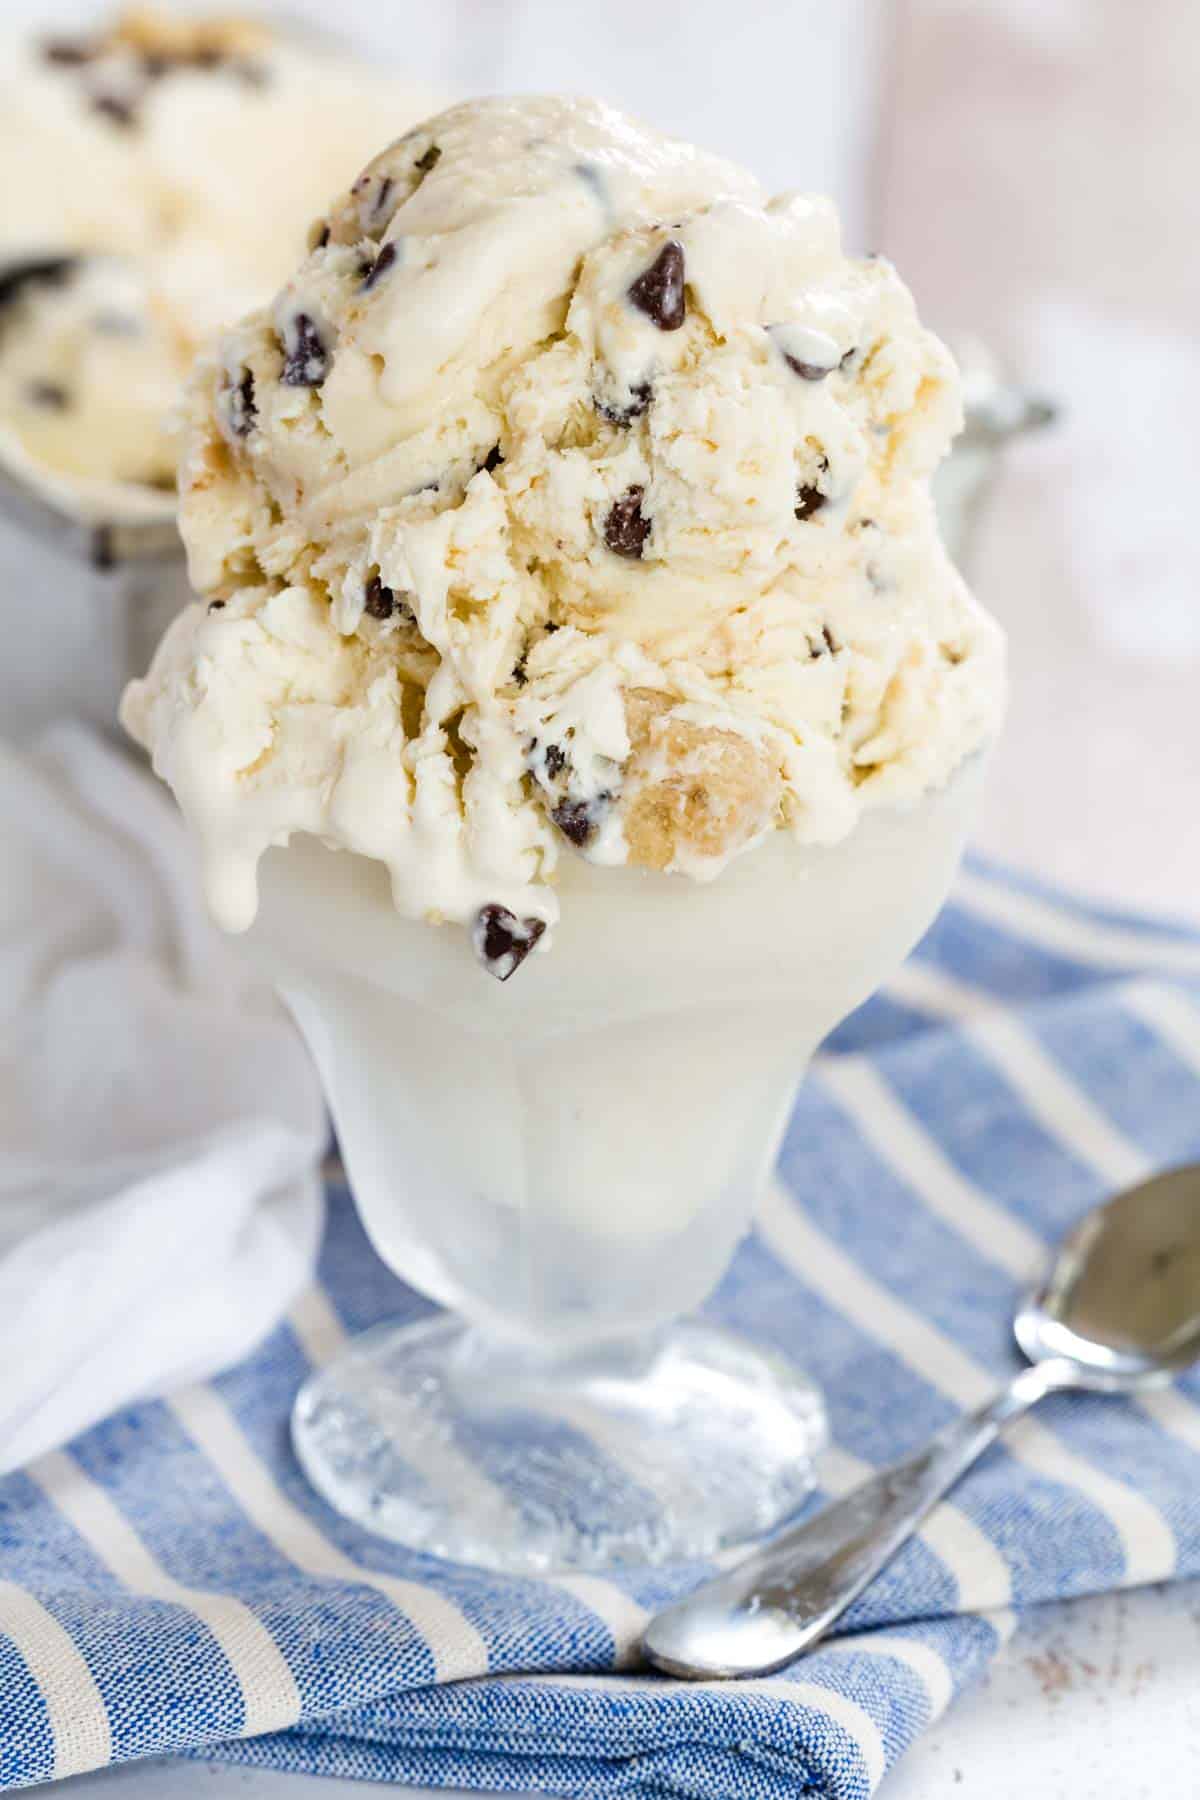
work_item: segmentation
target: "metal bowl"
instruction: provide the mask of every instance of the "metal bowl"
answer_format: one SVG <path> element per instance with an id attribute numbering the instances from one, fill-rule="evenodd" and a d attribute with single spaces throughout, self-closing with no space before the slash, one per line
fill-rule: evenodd
<path id="1" fill-rule="evenodd" d="M 932 488 L 944 541 L 956 565 L 968 574 L 977 533 L 1006 446 L 1011 440 L 1049 425 L 1058 415 L 1055 403 L 1013 381 L 987 347 L 975 339 L 965 337 L 950 340 L 962 375 L 965 423 L 949 454 L 935 473 Z"/>
<path id="2" fill-rule="evenodd" d="M 0 604 L 4 611 L 4 655 L 0 662 L 0 735 L 23 740 L 54 718 L 71 714 L 115 731 L 117 700 L 131 674 L 144 672 L 161 632 L 190 596 L 183 551 L 171 509 L 145 516 L 90 518 L 74 510 L 66 500 L 46 492 L 26 475 L 0 465 Z"/>

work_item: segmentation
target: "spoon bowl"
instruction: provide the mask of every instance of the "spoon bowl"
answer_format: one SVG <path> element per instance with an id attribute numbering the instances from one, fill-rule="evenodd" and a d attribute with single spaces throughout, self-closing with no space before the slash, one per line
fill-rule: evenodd
<path id="1" fill-rule="evenodd" d="M 1200 1358 L 1200 1166 L 1192 1165 L 1164 1173 L 1128 1190 L 1089 1213 L 1063 1241 L 1045 1280 L 1033 1292 L 1015 1317 L 1014 1332 L 1022 1351 L 1034 1364 L 1065 1358 L 1075 1365 L 1075 1386 L 1101 1392 L 1131 1392 L 1168 1383 L 1174 1375 Z"/>

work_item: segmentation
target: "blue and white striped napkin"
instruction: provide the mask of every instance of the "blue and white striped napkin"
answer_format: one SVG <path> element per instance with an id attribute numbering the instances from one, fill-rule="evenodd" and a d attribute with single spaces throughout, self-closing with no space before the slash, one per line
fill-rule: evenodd
<path id="1" fill-rule="evenodd" d="M 588 1796 L 859 1800 L 993 1654 L 1021 1609 L 1039 1600 L 1200 1571 L 1200 1382 L 1127 1403 L 1060 1397 L 1014 1428 L 856 1608 L 841 1638 L 772 1680 L 695 1688 L 622 1671 L 646 1614 L 704 1573 L 696 1566 L 612 1578 L 508 1579 L 401 1551 L 340 1520 L 309 1491 L 287 1447 L 287 1407 L 306 1370 L 375 1319 L 427 1310 L 373 1258 L 344 1192 L 333 1190 L 318 1282 L 255 1357 L 222 1378 L 123 1413 L 0 1484 L 0 1786 L 12 1787 L 159 1751 L 203 1752 L 281 1768 L 407 1782 Z M 827 1388 L 835 1447 L 823 1462 L 825 1493 L 836 1493 L 981 1398 L 1014 1366 L 1007 1325 L 1013 1299 L 1054 1238 L 1107 1189 L 1200 1153 L 1200 935 L 1091 909 L 976 863 L 962 878 L 953 902 L 895 983 L 838 1032 L 804 1090 L 761 1221 L 711 1305 L 713 1316 L 802 1360 Z"/>

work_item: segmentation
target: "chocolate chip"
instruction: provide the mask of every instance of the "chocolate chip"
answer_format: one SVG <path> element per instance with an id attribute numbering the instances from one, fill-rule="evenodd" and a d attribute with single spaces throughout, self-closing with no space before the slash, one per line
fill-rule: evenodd
<path id="1" fill-rule="evenodd" d="M 311 246 L 314 251 L 325 247 L 330 243 L 330 227 L 328 222 L 323 222 L 318 227 Z"/>
<path id="2" fill-rule="evenodd" d="M 43 380 L 34 380 L 29 383 L 26 390 L 26 395 L 30 404 L 49 410 L 64 411 L 69 408 L 69 394 L 67 389 L 58 382 Z"/>
<path id="3" fill-rule="evenodd" d="M 366 584 L 364 595 L 364 610 L 369 616 L 382 621 L 393 617 L 404 620 L 415 621 L 415 614 L 409 602 L 412 596 L 404 593 L 398 594 L 384 583 L 377 573 Z"/>
<path id="4" fill-rule="evenodd" d="M 321 385 L 328 373 L 329 359 L 327 350 L 309 314 L 301 312 L 295 315 L 292 325 L 294 343 L 290 346 L 285 343 L 285 363 L 281 378 L 285 385 L 297 387 Z"/>
<path id="5" fill-rule="evenodd" d="M 489 473 L 493 473 L 505 460 L 500 450 L 499 444 L 496 444 L 488 453 L 480 468 Z"/>
<path id="6" fill-rule="evenodd" d="M 386 208 L 388 200 L 394 188 L 394 182 L 392 176 L 385 176 L 381 183 L 372 213 L 377 219 L 382 216 Z"/>
<path id="7" fill-rule="evenodd" d="M 472 940 L 476 956 L 484 968 L 499 981 L 507 981 L 521 965 L 547 929 L 543 920 L 532 917 L 520 919 L 508 908 L 492 903 L 481 908 L 473 924 Z"/>
<path id="8" fill-rule="evenodd" d="M 524 687 L 528 683 L 527 664 L 527 657 L 524 652 L 513 666 L 511 673 L 511 680 L 519 687 Z"/>
<path id="9" fill-rule="evenodd" d="M 397 251 L 395 243 L 389 243 L 384 246 L 366 274 L 363 284 L 363 292 L 372 289 L 394 264 L 397 258 Z"/>
<path id="10" fill-rule="evenodd" d="M 112 94 L 100 94 L 92 97 L 91 104 L 93 110 L 123 129 L 132 129 L 136 123 L 136 111 L 131 101 Z"/>
<path id="11" fill-rule="evenodd" d="M 546 635 L 550 635 L 557 632 L 561 629 L 560 625 L 554 621 L 550 620 L 545 622 L 543 629 Z"/>
<path id="12" fill-rule="evenodd" d="M 567 756 L 559 745 L 552 743 L 546 746 L 544 758 L 544 764 L 547 776 L 551 780 L 555 779 L 567 765 Z"/>
<path id="13" fill-rule="evenodd" d="M 57 67 L 78 67 L 93 61 L 97 53 L 96 47 L 87 41 L 64 39 L 48 39 L 41 44 L 41 54 L 44 61 Z"/>
<path id="14" fill-rule="evenodd" d="M 254 378 L 250 368 L 243 368 L 239 381 L 229 389 L 227 406 L 230 428 L 235 435 L 243 438 L 248 436 L 257 421 Z"/>
<path id="15" fill-rule="evenodd" d="M 35 258 L 10 264 L 0 272 L 0 310 L 14 302 L 26 286 L 40 284 L 55 286 L 62 285 L 78 265 L 79 259 L 73 255 L 44 258 Z"/>
<path id="16" fill-rule="evenodd" d="M 827 655 L 836 655 L 840 647 L 834 638 L 827 624 L 822 629 L 821 637 L 819 641 L 810 640 L 810 659 L 815 660 L 821 660 Z"/>
<path id="17" fill-rule="evenodd" d="M 440 160 L 442 153 L 440 147 L 432 143 L 415 163 L 415 169 L 423 175 L 429 174 Z"/>
<path id="18" fill-rule="evenodd" d="M 597 398 L 594 403 L 598 412 L 611 423 L 620 427 L 628 427 L 634 419 L 643 415 L 650 405 L 653 397 L 650 383 L 642 382 L 631 387 L 629 391 L 629 402 L 623 406 L 613 406 Z"/>
<path id="19" fill-rule="evenodd" d="M 816 486 L 809 484 L 797 486 L 795 508 L 795 518 L 799 521 L 807 520 L 826 505 L 828 497 Z"/>
<path id="20" fill-rule="evenodd" d="M 114 567 L 116 559 L 113 531 L 110 525 L 99 525 L 92 531 L 89 548 L 89 559 L 92 567 L 100 571 L 108 571 Z"/>
<path id="21" fill-rule="evenodd" d="M 364 609 L 369 616 L 379 620 L 385 620 L 391 617 L 396 609 L 397 601 L 393 590 L 382 583 L 381 577 L 377 573 L 368 582 L 365 590 Z"/>
<path id="22" fill-rule="evenodd" d="M 784 359 L 788 367 L 802 379 L 812 382 L 819 382 L 831 374 L 837 365 L 824 366 L 801 360 L 785 352 Z"/>
<path id="23" fill-rule="evenodd" d="M 838 365 L 840 369 L 847 370 L 858 356 L 860 347 L 858 346 L 851 346 L 841 357 Z"/>
<path id="24" fill-rule="evenodd" d="M 640 484 L 630 487 L 611 507 L 605 521 L 604 532 L 606 545 L 614 554 L 633 559 L 641 559 L 645 544 L 651 529 L 651 522 L 642 513 L 641 505 L 645 490 Z"/>
<path id="25" fill-rule="evenodd" d="M 834 637 L 829 627 L 827 625 L 823 627 L 822 636 L 830 654 L 835 655 L 839 652 L 840 646 Z"/>
<path id="26" fill-rule="evenodd" d="M 675 240 L 668 240 L 654 261 L 629 287 L 628 296 L 633 305 L 646 314 L 661 331 L 675 331 L 683 325 L 686 316 L 685 293 L 685 261 L 682 246 Z"/>
<path id="27" fill-rule="evenodd" d="M 585 847 L 598 828 L 601 814 L 612 796 L 600 793 L 593 801 L 564 801 L 553 809 L 550 816 L 553 822 L 562 834 L 579 849 Z"/>
<path id="28" fill-rule="evenodd" d="M 221 599 L 215 599 L 209 602 L 207 610 L 210 614 L 218 611 L 224 609 L 226 602 Z"/>

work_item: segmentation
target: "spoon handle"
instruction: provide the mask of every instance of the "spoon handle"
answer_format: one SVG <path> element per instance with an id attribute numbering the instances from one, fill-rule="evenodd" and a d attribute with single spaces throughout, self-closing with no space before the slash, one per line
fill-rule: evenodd
<path id="1" fill-rule="evenodd" d="M 918 1452 L 876 1474 L 808 1520 L 783 1532 L 730 1570 L 653 1619 L 643 1636 L 643 1651 L 650 1662 L 670 1675 L 693 1679 L 766 1674 L 794 1659 L 822 1637 L 858 1595 L 887 1565 L 937 1503 L 996 1439 L 1000 1430 L 1052 1390 L 1074 1384 L 1071 1364 L 1052 1361 L 1023 1370 L 1012 1383 L 977 1411 L 952 1422 Z"/>

